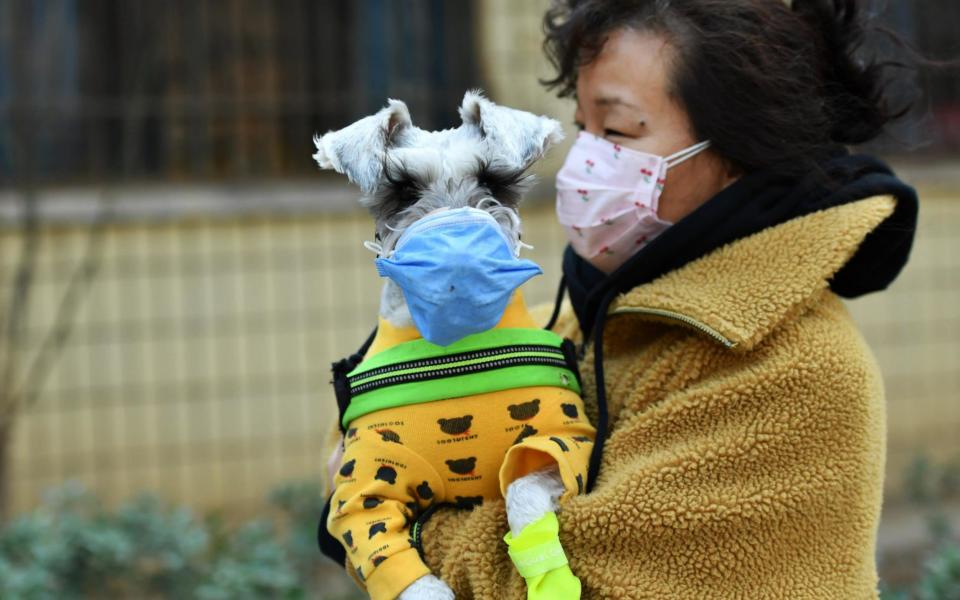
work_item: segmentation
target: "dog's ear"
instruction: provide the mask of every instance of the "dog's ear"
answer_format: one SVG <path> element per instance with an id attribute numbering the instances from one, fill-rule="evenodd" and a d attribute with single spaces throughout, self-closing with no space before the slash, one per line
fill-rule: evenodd
<path id="1" fill-rule="evenodd" d="M 375 114 L 364 118 L 340 130 L 329 132 L 321 137 L 314 135 L 314 142 L 318 152 L 312 156 L 321 168 L 335 170 L 340 173 L 346 174 L 351 181 L 358 185 L 365 194 L 370 194 L 376 190 L 381 180 L 385 154 L 388 148 L 402 146 L 408 141 L 408 135 L 413 128 L 408 109 L 402 101 L 390 99 L 387 106 Z"/>
<path id="2" fill-rule="evenodd" d="M 545 154 L 549 147 L 563 139 L 563 132 L 560 123 L 556 120 L 527 112 L 497 105 L 485 98 L 479 90 L 471 90 L 466 93 L 459 111 L 464 125 L 477 127 L 494 155 L 487 158 L 503 163 L 509 168 L 521 171 L 526 169 Z"/>

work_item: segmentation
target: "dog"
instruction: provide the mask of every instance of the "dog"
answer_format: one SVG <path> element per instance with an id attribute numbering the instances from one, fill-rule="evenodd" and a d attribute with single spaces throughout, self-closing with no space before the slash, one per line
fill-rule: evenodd
<path id="1" fill-rule="evenodd" d="M 409 525 L 421 510 L 443 500 L 467 511 L 483 504 L 485 498 L 504 496 L 510 530 L 516 536 L 529 524 L 556 510 L 562 497 L 582 492 L 594 431 L 585 416 L 579 393 L 567 384 L 571 378 L 561 374 L 560 383 L 461 396 L 452 385 L 448 395 L 429 402 L 376 411 L 356 418 L 340 415 L 350 434 L 344 438 L 346 468 L 341 468 L 333 497 L 341 509 L 326 522 L 331 534 L 366 525 L 372 514 L 383 515 L 370 530 L 373 545 L 353 553 L 363 540 L 347 539 L 356 572 L 362 572 L 370 596 L 398 597 L 402 600 L 453 599 L 451 587 L 430 573 L 396 590 L 397 575 L 377 577 L 378 570 L 419 562 L 411 550 Z M 534 181 L 526 171 L 563 137 L 557 121 L 493 103 L 477 90 L 466 92 L 459 110 L 462 122 L 457 128 L 428 132 L 413 126 L 407 105 L 391 98 L 385 108 L 343 129 L 315 137 L 317 165 L 344 174 L 363 192 L 359 202 L 374 218 L 375 241 L 364 244 L 381 258 L 398 255 L 396 250 L 419 225 L 445 219 L 453 212 L 493 224 L 516 256 L 523 246 L 518 204 Z M 382 287 L 378 334 L 366 356 L 384 356 L 399 345 L 381 341 L 398 332 L 425 331 L 423 320 L 433 318 L 432 312 L 417 317 L 408 300 L 415 291 L 388 276 Z M 496 325 L 514 331 L 538 331 L 516 294 L 511 296 Z M 536 457 L 555 457 L 556 462 L 527 473 L 510 471 L 510 465 L 523 463 L 524 451 Z M 385 384 L 375 368 L 361 385 L 364 373 L 352 375 L 354 390 Z M 460 357 L 426 343 L 443 361 Z M 467 256 L 463 261 L 485 258 Z M 513 327 L 502 325 L 512 318 Z M 459 282 L 449 284 L 451 293 Z"/>

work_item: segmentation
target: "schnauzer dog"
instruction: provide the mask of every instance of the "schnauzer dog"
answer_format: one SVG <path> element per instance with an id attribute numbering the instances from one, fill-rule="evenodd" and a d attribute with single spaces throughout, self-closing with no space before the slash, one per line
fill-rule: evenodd
<path id="1" fill-rule="evenodd" d="M 557 120 L 497 105 L 475 90 L 465 94 L 460 108 L 461 126 L 433 133 L 413 126 L 406 104 L 392 99 L 385 108 L 342 129 L 314 138 L 318 166 L 344 174 L 363 191 L 359 201 L 374 218 L 376 241 L 364 245 L 378 254 L 378 271 L 386 277 L 381 296 L 378 336 L 366 357 L 411 337 L 408 333 L 378 344 L 385 332 L 418 331 L 439 349 L 480 327 L 487 329 L 501 321 L 509 295 L 511 308 L 518 305 L 512 290 L 535 273 L 518 257 L 522 244 L 518 204 L 533 182 L 527 171 L 563 134 Z M 427 403 L 403 405 L 356 418 L 350 416 L 359 393 L 383 383 L 384 379 L 353 374 L 350 407 L 340 420 L 351 428 L 344 450 L 351 472 L 340 471 L 334 495 L 338 509 L 327 522 L 330 533 L 342 540 L 347 526 L 374 526 L 380 534 L 357 553 L 361 541 L 354 537 L 347 553 L 372 596 L 398 597 L 402 600 L 446 599 L 455 597 L 447 584 L 429 573 L 410 546 L 412 514 L 438 501 L 470 497 L 469 507 L 503 494 L 511 532 L 515 535 L 558 508 L 560 499 L 581 489 L 594 431 L 583 415 L 579 390 L 561 373 L 564 387 L 525 387 L 523 394 L 505 396 L 495 429 L 481 413 L 495 410 L 490 402 L 472 405 L 456 390 Z M 509 272 L 515 279 L 484 325 L 463 305 L 473 323 L 461 323 L 454 315 L 443 322 L 430 298 L 418 310 L 412 301 L 422 284 L 452 292 L 461 282 L 430 271 L 406 281 L 386 259 L 412 253 L 417 237 L 440 226 L 455 212 L 458 226 L 452 226 L 455 245 L 459 224 L 485 222 L 496 229 L 512 256 L 501 257 L 492 279 Z M 401 590 L 370 572 L 391 566 L 419 574 Z M 507 473 L 497 466 L 521 446 L 540 459 L 515 461 L 526 466 Z M 442 259 L 437 246 L 425 248 L 402 266 L 411 270 Z M 490 260 L 485 242 L 471 239 L 459 262 Z M 499 478 L 493 493 L 476 482 Z M 517 416 L 520 404 L 540 409 Z M 520 302 L 520 310 L 530 328 L 537 330 Z M 413 461 L 411 452 L 420 453 L 426 461 Z M 395 534 L 398 544 L 383 540 Z M 389 435 L 384 435 L 384 423 L 390 424 Z M 415 445 L 428 437 L 430 445 Z M 390 479 L 378 475 L 389 469 Z M 434 466 L 414 471 L 427 462 Z M 350 513 L 363 518 L 351 522 Z"/>

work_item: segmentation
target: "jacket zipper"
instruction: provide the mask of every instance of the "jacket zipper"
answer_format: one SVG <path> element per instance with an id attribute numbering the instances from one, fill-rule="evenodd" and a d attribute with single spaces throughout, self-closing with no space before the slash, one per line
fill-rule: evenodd
<path id="1" fill-rule="evenodd" d="M 628 307 L 622 307 L 614 310 L 611 314 L 615 315 L 620 314 L 635 314 L 648 315 L 667 319 L 677 321 L 695 330 L 708 336 L 728 349 L 733 349 L 739 344 L 731 340 L 723 335 L 715 329 L 691 317 L 676 312 L 663 309 Z"/>

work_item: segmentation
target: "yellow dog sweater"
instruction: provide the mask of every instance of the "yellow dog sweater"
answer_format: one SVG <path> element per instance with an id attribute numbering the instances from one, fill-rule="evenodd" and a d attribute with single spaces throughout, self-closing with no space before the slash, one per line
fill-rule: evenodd
<path id="1" fill-rule="evenodd" d="M 540 384 L 475 394 L 469 379 L 454 377 L 432 382 L 445 388 L 445 399 L 432 399 L 429 380 L 411 384 L 395 383 L 414 366 L 438 362 L 432 359 L 388 364 L 389 352 L 398 352 L 411 342 L 424 343 L 415 328 L 396 328 L 382 320 L 365 359 L 351 375 L 353 399 L 343 418 L 345 427 L 343 464 L 338 474 L 326 524 L 330 534 L 341 541 L 354 568 L 374 600 L 395 598 L 402 590 L 429 571 L 419 555 L 412 527 L 419 512 L 439 503 L 453 503 L 467 510 L 504 495 L 509 482 L 556 462 L 566 489 L 561 500 L 584 491 L 595 431 L 586 418 L 574 374 L 562 368 L 540 369 L 532 380 Z M 518 291 L 488 341 L 522 334 L 527 341 L 554 334 L 537 329 Z M 503 368 L 500 362 L 485 376 L 497 378 L 500 387 L 508 386 L 521 367 Z M 529 346 L 510 345 L 510 356 L 540 356 L 550 365 L 550 354 Z M 458 344 L 447 348 L 434 347 L 445 358 L 456 355 L 460 365 L 487 351 L 465 356 Z M 363 398 L 363 392 L 377 386 L 389 396 Z M 398 397 L 402 405 L 370 410 L 371 405 L 396 404 Z M 416 394 L 424 394 L 425 401 L 416 400 Z M 557 377 L 556 381 L 536 379 Z"/>

